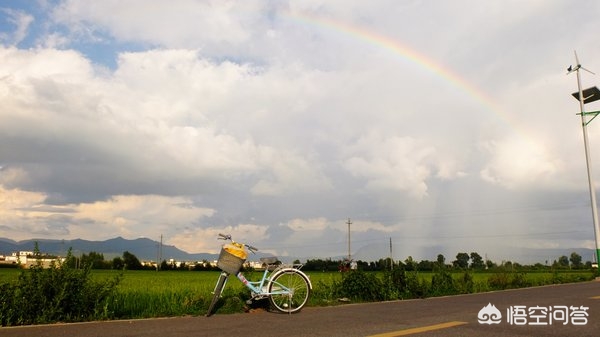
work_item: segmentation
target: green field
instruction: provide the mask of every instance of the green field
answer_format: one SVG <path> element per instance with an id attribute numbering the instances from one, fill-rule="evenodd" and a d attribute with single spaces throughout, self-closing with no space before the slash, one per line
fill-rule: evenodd
<path id="1" fill-rule="evenodd" d="M 216 271 L 188 272 L 174 271 L 125 271 L 118 287 L 118 297 L 115 304 L 117 316 L 127 316 L 131 312 L 133 317 L 152 317 L 191 314 L 204 314 L 212 297 L 212 292 L 220 273 Z M 239 312 L 243 310 L 245 300 L 249 299 L 249 292 L 235 276 L 230 276 L 223 295 L 223 306 L 218 312 Z M 323 285 L 331 285 L 335 280 L 340 281 L 342 276 L 338 273 L 324 273 L 308 273 L 314 288 L 313 295 L 308 305 L 322 305 L 332 299 L 322 293 Z M 120 272 L 112 271 L 94 271 L 94 277 L 100 278 L 115 277 Z M 262 272 L 246 272 L 245 277 L 252 281 L 258 281 L 262 276 Z"/>
<path id="2" fill-rule="evenodd" d="M 202 315 L 206 312 L 219 271 L 130 271 L 92 270 L 92 278 L 99 281 L 119 277 L 120 281 L 116 292 L 104 309 L 103 319 L 118 319 L 190 315 Z M 482 292 L 500 289 L 517 287 L 584 281 L 593 279 L 594 275 L 591 271 L 563 271 L 559 272 L 500 273 L 478 272 L 466 273 L 462 272 L 449 273 L 455 284 L 469 283 L 469 287 L 459 288 L 458 292 Z M 343 285 L 343 274 L 338 272 L 307 272 L 313 285 L 313 292 L 308 306 L 338 305 L 339 288 Z M 249 292 L 233 275 L 226 286 L 218 312 L 222 313 L 241 312 L 244 308 L 245 302 L 249 297 Z M 426 288 L 430 286 L 435 274 L 431 272 L 406 272 Z M 16 282 L 21 271 L 16 269 L 0 269 L 0 283 Z M 258 280 L 263 274 L 259 272 L 250 272 L 245 275 L 250 280 Z M 381 280 L 388 275 L 380 272 L 369 272 Z M 435 296 L 439 294 L 433 291 L 426 291 L 424 296 Z M 410 296 L 400 294 L 397 298 L 410 298 Z"/>

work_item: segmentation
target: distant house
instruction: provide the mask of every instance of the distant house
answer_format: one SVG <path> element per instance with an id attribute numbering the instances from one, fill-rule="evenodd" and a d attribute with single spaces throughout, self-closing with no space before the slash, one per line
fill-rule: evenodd
<path id="1" fill-rule="evenodd" d="M 16 251 L 18 252 L 13 252 L 12 255 L 14 257 L 22 257 L 33 256 L 34 254 L 34 252 L 32 251 Z"/>
<path id="2" fill-rule="evenodd" d="M 46 254 L 39 256 L 34 256 L 34 251 L 19 251 L 11 253 L 11 256 L 2 256 L 4 259 L 0 258 L 0 263 L 9 264 L 14 264 L 18 265 L 22 268 L 27 269 L 40 263 L 43 268 L 49 268 L 52 264 L 57 262 L 61 263 L 65 261 L 65 258 L 55 257 L 50 257 Z"/>

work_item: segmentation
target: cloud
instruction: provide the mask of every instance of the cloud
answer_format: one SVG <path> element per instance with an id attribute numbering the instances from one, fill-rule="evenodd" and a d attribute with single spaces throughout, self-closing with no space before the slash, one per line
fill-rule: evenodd
<path id="1" fill-rule="evenodd" d="M 8 45 L 17 45 L 26 38 L 30 26 L 34 20 L 33 16 L 23 11 L 19 10 L 15 10 L 8 8 L 0 8 L 0 12 L 4 13 L 6 15 L 5 20 L 10 24 L 14 25 L 14 30 L 12 33 L 4 32 L 0 32 L 0 42 L 3 42 Z"/>
<path id="2" fill-rule="evenodd" d="M 300 231 L 309 231 L 313 230 L 320 231 L 331 225 L 330 224 L 327 219 L 320 217 L 322 218 L 310 219 L 294 219 L 288 222 L 287 226 L 295 232 Z"/>
<path id="3" fill-rule="evenodd" d="M 95 40 L 104 40 L 107 36 L 117 41 L 128 42 L 141 42 L 151 46 L 159 46 L 169 48 L 198 48 L 207 53 L 226 54 L 231 46 L 242 44 L 251 44 L 256 31 L 268 27 L 265 21 L 270 5 L 267 1 L 246 1 L 240 4 L 231 2 L 178 0 L 167 4 L 161 1 L 129 1 L 125 3 L 111 0 L 92 4 L 79 1 L 65 1 L 52 12 L 54 22 L 68 27 L 69 33 L 74 39 Z M 145 15 L 139 15 L 142 7 Z"/>
<path id="4" fill-rule="evenodd" d="M 528 189 L 531 185 L 538 186 L 549 186 L 553 184 L 553 179 L 564 169 L 564 164 L 560 160 L 549 157 L 547 153 L 541 148 L 523 138 L 517 137 L 512 138 L 497 142 L 492 141 L 482 144 L 482 149 L 491 154 L 491 160 L 481 171 L 481 176 L 483 180 L 509 188 L 521 188 Z"/>
<path id="5" fill-rule="evenodd" d="M 256 245 L 256 237 L 263 241 L 269 240 L 268 227 L 254 224 L 239 224 L 234 226 L 211 227 L 189 228 L 174 234 L 169 238 L 169 242 L 188 252 L 199 253 L 219 253 L 222 242 L 217 241 L 219 234 L 232 235 L 232 239 L 237 242 L 241 242 L 251 245 Z M 260 252 L 266 252 L 259 247 Z"/>
<path id="6" fill-rule="evenodd" d="M 161 229 L 171 231 L 175 228 L 193 224 L 213 215 L 215 210 L 196 206 L 191 200 L 181 197 L 170 197 L 154 195 L 119 195 L 103 201 L 73 205 L 77 213 L 73 220 L 83 220 L 91 226 L 98 228 L 105 228 L 112 238 L 117 232 L 123 237 L 134 238 L 142 232 L 151 237 L 158 237 Z"/>
<path id="7" fill-rule="evenodd" d="M 7 187 L 28 185 L 27 184 L 30 180 L 26 171 L 21 168 L 15 168 L 3 166 L 0 169 L 0 185 L 7 186 Z"/>
<path id="8" fill-rule="evenodd" d="M 10 232 L 11 236 L 14 240 L 27 239 L 34 237 L 53 237 L 70 234 L 67 228 L 68 217 L 63 214 L 72 212 L 68 206 L 58 206 L 44 205 L 47 196 L 42 193 L 26 191 L 19 189 L 7 189 L 0 185 L 0 227 L 6 232 Z"/>
<path id="9" fill-rule="evenodd" d="M 49 237 L 98 239 L 96 228 L 127 237 L 164 235 L 168 242 L 195 251 L 218 248 L 213 239 L 220 230 L 229 230 L 275 254 L 320 254 L 327 256 L 346 255 L 346 218 L 352 218 L 354 247 L 385 246 L 386 239 L 404 240 L 405 253 L 484 246 L 508 229 L 515 246 L 537 238 L 536 246 L 587 244 L 587 189 L 576 101 L 571 96 L 576 80 L 563 75 L 576 49 L 591 70 L 600 52 L 594 48 L 596 21 L 590 20 L 594 6 L 585 11 L 565 3 L 492 4 L 480 5 L 460 1 L 447 4 L 345 1 L 246 1 L 242 4 L 225 1 L 115 1 L 87 2 L 69 0 L 43 3 L 43 10 L 26 3 L 5 5 L 0 57 L 0 185 L 20 205 L 4 202 L 2 212 L 11 223 L 2 223 L 8 235 L 21 239 L 35 234 Z M 567 224 L 578 232 L 562 239 L 538 234 Z M 590 126 L 591 146 L 600 139 Z M 583 76 L 586 87 L 594 80 Z"/>
<path id="10" fill-rule="evenodd" d="M 34 52 L 24 52 L 4 48 L 2 73 L 9 75 L 4 83 L 6 112 L 20 111 L 6 115 L 4 126 L 12 141 L 24 146 L 34 134 L 28 132 L 15 134 L 14 130 L 25 129 L 25 125 L 39 125 L 34 136 L 45 141 L 25 151 L 12 151 L 10 160 L 21 161 L 37 152 L 43 157 L 52 154 L 70 163 L 91 164 L 90 170 L 127 170 L 124 176 L 158 178 L 186 182 L 190 179 L 221 179 L 234 182 L 240 176 L 251 177 L 266 174 L 253 183 L 252 193 L 274 195 L 297 190 L 327 188 L 327 180 L 319 171 L 319 167 L 308 158 L 269 144 L 257 144 L 250 133 L 239 139 L 225 128 L 212 122 L 216 110 L 237 109 L 236 105 L 218 99 L 215 95 L 226 95 L 236 81 L 261 81 L 262 74 L 228 62 L 216 64 L 197 58 L 195 51 L 150 51 L 146 53 L 124 54 L 114 75 L 108 78 L 94 72 L 91 66 L 81 56 L 69 51 L 41 50 Z M 105 172 L 103 184 L 121 184 L 119 177 L 109 178 Z M 59 174 L 58 170 L 62 164 L 55 163 L 46 178 Z M 78 95 L 68 94 L 77 87 Z M 49 59 L 57 66 L 48 67 Z M 50 119 L 59 124 L 46 123 Z"/>
<path id="11" fill-rule="evenodd" d="M 47 204 L 48 195 L 42 193 L 25 191 L 18 189 L 8 189 L 0 186 L 1 195 L 0 204 L 0 212 L 2 219 L 1 225 L 4 229 L 13 233 L 12 238 L 16 240 L 30 238 L 31 234 L 37 237 L 86 237 L 88 232 L 94 232 L 97 239 L 106 239 L 119 236 L 133 239 L 142 236 L 159 237 L 162 232 L 171 232 L 175 229 L 193 225 L 214 214 L 215 210 L 196 206 L 191 200 L 181 197 L 170 197 L 155 195 L 120 195 L 114 196 L 107 200 L 90 203 L 55 205 Z"/>
<path id="12" fill-rule="evenodd" d="M 356 141 L 354 145 L 349 147 L 349 154 L 343 165 L 351 174 L 367 179 L 366 187 L 375 190 L 387 190 L 406 191 L 418 199 L 427 196 L 427 181 L 432 175 L 431 171 L 435 168 L 435 149 L 430 146 L 424 146 L 414 139 L 409 137 L 398 137 L 394 136 L 384 139 L 372 131 Z"/>

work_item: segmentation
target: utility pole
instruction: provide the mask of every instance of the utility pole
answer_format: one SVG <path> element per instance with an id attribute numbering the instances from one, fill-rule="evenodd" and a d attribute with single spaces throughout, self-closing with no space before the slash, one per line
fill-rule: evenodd
<path id="1" fill-rule="evenodd" d="M 392 244 L 392 240 L 390 236 L 389 240 L 389 244 L 390 260 L 390 271 L 394 270 L 393 269 L 393 265 Z"/>
<path id="2" fill-rule="evenodd" d="M 351 259 L 351 231 L 350 226 L 352 223 L 349 217 L 346 222 L 348 226 L 348 261 L 352 260 Z"/>
<path id="3" fill-rule="evenodd" d="M 575 67 L 569 66 L 567 74 L 568 74 L 576 71 L 578 91 L 572 94 L 579 102 L 580 108 L 580 113 L 583 135 L 584 147 L 587 170 L 592 217 L 594 229 L 597 264 L 600 263 L 600 224 L 598 218 L 598 214 L 595 189 L 592 172 L 590 152 L 588 142 L 587 126 L 600 112 L 600 111 L 588 112 L 585 111 L 585 104 L 600 100 L 600 91 L 596 86 L 582 90 L 581 84 L 580 69 L 586 70 L 592 74 L 594 73 L 582 67 L 575 51 L 575 57 L 576 63 Z M 594 116 L 588 120 L 587 116 Z"/>
<path id="4" fill-rule="evenodd" d="M 161 234 L 160 238 L 160 242 L 157 248 L 157 268 L 156 266 L 157 271 L 159 271 L 162 260 L 162 247 L 163 235 Z"/>

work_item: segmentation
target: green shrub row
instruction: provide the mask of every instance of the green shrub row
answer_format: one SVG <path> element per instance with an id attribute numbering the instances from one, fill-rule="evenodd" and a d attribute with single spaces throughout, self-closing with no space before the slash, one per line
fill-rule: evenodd
<path id="1" fill-rule="evenodd" d="M 518 271 L 501 271 L 491 274 L 486 280 L 475 281 L 472 271 L 465 271 L 461 273 L 451 273 L 448 269 L 440 268 L 434 271 L 430 281 L 419 276 L 418 272 L 405 270 L 399 268 L 381 273 L 366 272 L 359 270 L 355 270 L 344 273 L 342 279 L 328 283 L 321 281 L 317 283 L 313 295 L 321 299 L 320 304 L 326 305 L 332 302 L 341 300 L 346 301 L 364 302 L 431 297 L 464 294 L 544 285 L 586 281 L 592 280 L 595 276 L 593 273 L 587 274 L 578 273 L 573 275 L 555 272 L 550 278 L 527 277 L 526 273 Z"/>
<path id="2" fill-rule="evenodd" d="M 114 293 L 119 277 L 107 280 L 97 281 L 90 278 L 90 269 L 73 269 L 66 264 L 53 263 L 49 268 L 44 268 L 39 263 L 21 272 L 17 281 L 0 284 L 0 322 L 2 326 L 36 324 L 62 321 L 67 322 L 85 321 L 90 320 L 112 318 L 109 306 L 109 300 Z"/>

